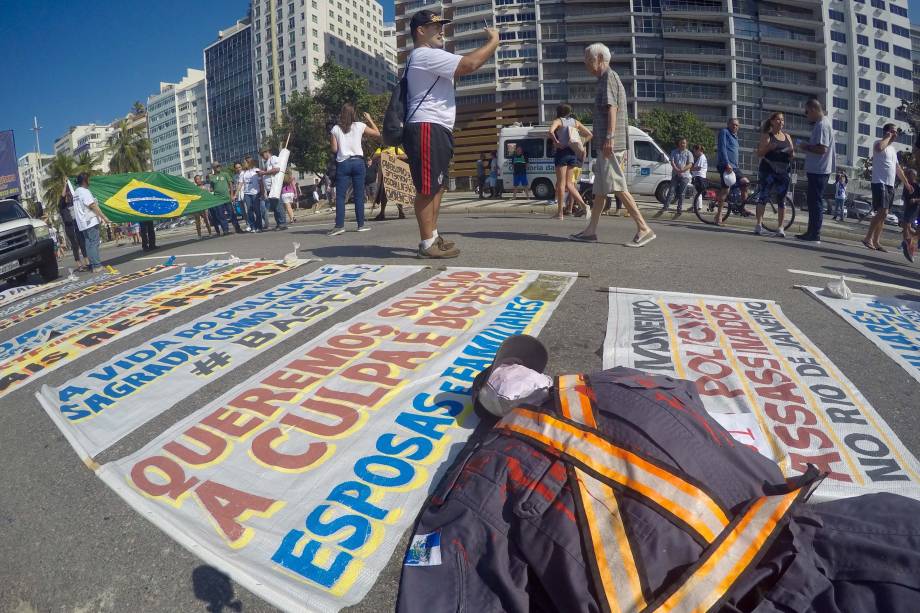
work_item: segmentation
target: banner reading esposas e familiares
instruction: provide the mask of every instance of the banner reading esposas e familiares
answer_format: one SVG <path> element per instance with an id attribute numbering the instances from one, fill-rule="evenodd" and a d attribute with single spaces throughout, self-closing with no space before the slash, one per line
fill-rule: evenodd
<path id="1" fill-rule="evenodd" d="M 470 386 L 476 374 L 491 362 L 502 340 L 516 333 L 538 334 L 575 279 L 575 274 L 535 271 L 452 268 L 312 340 L 180 422 L 132 456 L 102 466 L 97 474 L 132 506 L 184 546 L 264 599 L 285 610 L 333 611 L 360 601 L 377 579 L 405 531 L 410 528 L 433 483 L 440 478 L 476 425 L 470 402 Z"/>
<path id="2" fill-rule="evenodd" d="M 858 330 L 893 360 L 903 368 L 916 380 L 920 383 L 920 302 L 891 297 L 878 296 L 854 293 L 850 299 L 844 300 L 826 295 L 820 287 L 804 287 L 806 291 L 831 309 Z"/>
<path id="3" fill-rule="evenodd" d="M 228 374 L 258 354 L 291 335 L 322 320 L 349 305 L 420 271 L 422 266 L 333 265 L 322 267 L 313 272 L 217 310 L 119 354 L 57 388 L 44 386 L 35 396 L 84 460 L 94 457 L 129 433 L 219 377 Z"/>
<path id="4" fill-rule="evenodd" d="M 171 268 L 163 265 L 157 265 L 135 272 L 120 276 L 110 273 L 104 273 L 65 284 L 39 296 L 33 296 L 22 302 L 8 306 L 0 310 L 0 331 L 20 322 L 39 315 L 61 306 L 67 305 L 92 294 Z"/>
<path id="5" fill-rule="evenodd" d="M 616 288 L 611 288 L 608 327 L 604 350 L 604 367 L 625 366 L 695 381 L 708 413 L 750 415 L 749 425 L 757 423 L 771 448 L 765 454 L 777 460 L 784 474 L 791 476 L 804 472 L 808 463 L 829 474 L 812 499 L 817 501 L 877 492 L 890 492 L 920 499 L 920 465 L 854 385 L 782 312 L 774 301 Z"/>
<path id="6" fill-rule="evenodd" d="M 81 356 L 115 340 L 122 338 L 153 322 L 175 314 L 215 297 L 286 271 L 308 261 L 299 259 L 292 264 L 264 261 L 253 262 L 195 283 L 186 284 L 129 306 L 62 335 L 51 339 L 38 347 L 0 363 L 0 398 L 40 377 Z"/>
<path id="7" fill-rule="evenodd" d="M 50 320 L 12 338 L 0 342 L 0 361 L 22 354 L 45 343 L 50 339 L 88 325 L 100 318 L 115 312 L 126 305 L 130 305 L 165 291 L 195 283 L 212 276 L 214 272 L 229 265 L 229 260 L 210 262 L 201 266 L 183 268 L 177 274 L 158 279 L 93 303 L 74 308 Z"/>

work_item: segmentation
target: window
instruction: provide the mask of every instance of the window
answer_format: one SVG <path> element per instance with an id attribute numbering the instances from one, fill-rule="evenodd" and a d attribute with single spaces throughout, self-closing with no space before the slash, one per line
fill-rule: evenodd
<path id="1" fill-rule="evenodd" d="M 904 17 L 908 17 L 908 13 L 907 8 L 891 4 L 889 8 L 892 13 Z"/>
<path id="2" fill-rule="evenodd" d="M 859 45 L 868 46 L 869 42 L 868 36 L 859 34 L 857 34 L 857 44 Z"/>
<path id="3" fill-rule="evenodd" d="M 877 50 L 888 52 L 889 50 L 889 45 L 887 42 L 877 39 L 874 41 L 874 45 Z"/>
<path id="4" fill-rule="evenodd" d="M 847 77 L 839 74 L 834 74 L 832 77 L 832 81 L 834 85 L 842 87 L 848 87 L 848 81 Z"/>
<path id="5" fill-rule="evenodd" d="M 869 148 L 865 146 L 859 146 L 858 149 L 858 157 L 863 158 L 868 158 L 869 156 Z"/>
<path id="6" fill-rule="evenodd" d="M 835 148 L 837 155 L 844 156 L 848 155 L 847 154 L 847 146 L 845 143 L 841 143 L 837 142 Z"/>
<path id="7" fill-rule="evenodd" d="M 896 87 L 894 95 L 898 98 L 906 101 L 911 102 L 913 98 L 913 94 L 910 90 L 906 90 Z"/>
<path id="8" fill-rule="evenodd" d="M 848 110 L 848 99 L 839 97 L 833 97 L 833 106 L 838 109 L 843 110 Z"/>
<path id="9" fill-rule="evenodd" d="M 889 107 L 884 105 L 876 104 L 876 114 L 882 117 L 890 118 L 891 112 Z"/>
<path id="10" fill-rule="evenodd" d="M 875 65 L 877 71 L 882 72 L 888 74 L 891 72 L 889 63 L 876 60 Z"/>
<path id="11" fill-rule="evenodd" d="M 876 89 L 877 93 L 885 95 L 891 95 L 891 86 L 887 84 L 883 83 L 876 83 Z"/>
<path id="12" fill-rule="evenodd" d="M 638 140 L 633 143 L 634 150 L 637 159 L 645 161 L 662 162 L 667 161 L 663 158 L 665 157 L 651 142 L 647 141 Z"/>
<path id="13" fill-rule="evenodd" d="M 859 78 L 858 83 L 860 89 L 867 90 L 871 90 L 871 84 L 869 80 L 864 78 Z"/>
<path id="14" fill-rule="evenodd" d="M 844 12 L 832 9 L 829 9 L 828 12 L 829 18 L 836 21 L 842 22 L 846 21 L 845 20 Z"/>
<path id="15" fill-rule="evenodd" d="M 906 38 L 910 38 L 910 30 L 899 25 L 892 24 L 891 29 L 892 33 Z"/>
<path id="16" fill-rule="evenodd" d="M 913 77 L 911 69 L 906 69 L 902 67 L 894 66 L 894 72 L 895 76 L 899 78 L 912 79 Z"/>
<path id="17" fill-rule="evenodd" d="M 857 21 L 858 24 L 863 25 L 867 25 L 867 17 L 866 15 L 857 13 L 856 15 Z"/>
<path id="18" fill-rule="evenodd" d="M 838 64 L 843 65 L 847 65 L 848 61 L 847 55 L 840 53 L 836 52 L 832 52 L 832 61 Z"/>
<path id="19" fill-rule="evenodd" d="M 845 33 L 831 30 L 831 40 L 837 42 L 842 43 L 846 43 L 846 37 Z"/>
<path id="20" fill-rule="evenodd" d="M 886 8 L 886 4 L 884 0 L 871 0 L 871 6 L 875 8 L 882 9 L 884 10 Z"/>
<path id="21" fill-rule="evenodd" d="M 906 59 L 911 59 L 911 53 L 910 49 L 898 46 L 899 45 L 894 45 L 893 52 L 895 56 L 900 57 Z"/>
<path id="22" fill-rule="evenodd" d="M 517 145 L 520 145 L 528 159 L 544 158 L 544 149 L 546 141 L 538 138 L 530 138 L 517 141 L 505 141 L 506 150 L 512 153 Z"/>
<path id="23" fill-rule="evenodd" d="M 860 112 L 869 113 L 871 112 L 871 105 L 869 102 L 865 101 L 860 101 L 859 104 L 859 108 Z"/>
<path id="24" fill-rule="evenodd" d="M 837 131 L 845 133 L 848 132 L 848 122 L 843 120 L 834 119 L 832 122 L 833 129 Z"/>
<path id="25" fill-rule="evenodd" d="M 876 18 L 873 18 L 873 26 L 878 29 L 887 31 L 888 27 L 887 28 L 887 24 L 884 20 Z"/>
<path id="26" fill-rule="evenodd" d="M 870 59 L 867 57 L 863 56 L 859 56 L 858 59 L 859 66 L 863 68 L 869 68 L 870 66 Z"/>
<path id="27" fill-rule="evenodd" d="M 859 123 L 858 128 L 858 132 L 860 135 L 864 135 L 869 136 L 870 134 L 870 126 L 867 124 L 863 123 Z"/>

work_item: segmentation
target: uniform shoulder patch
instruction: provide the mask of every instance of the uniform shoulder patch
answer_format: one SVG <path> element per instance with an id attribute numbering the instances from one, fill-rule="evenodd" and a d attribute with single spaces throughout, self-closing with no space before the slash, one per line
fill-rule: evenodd
<path id="1" fill-rule="evenodd" d="M 419 534 L 414 536 L 410 544 L 405 557 L 404 565 L 409 566 L 437 566 L 442 564 L 441 553 L 440 531 L 436 531 L 428 534 Z"/>

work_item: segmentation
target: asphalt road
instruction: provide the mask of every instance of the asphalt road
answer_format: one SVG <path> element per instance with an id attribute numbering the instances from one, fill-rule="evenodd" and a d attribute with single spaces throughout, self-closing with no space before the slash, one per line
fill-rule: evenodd
<path id="1" fill-rule="evenodd" d="M 897 253 L 877 254 L 854 242 L 827 240 L 817 247 L 786 240 L 754 237 L 738 229 L 706 227 L 692 219 L 652 222 L 659 238 L 643 250 L 622 247 L 635 231 L 631 219 L 603 218 L 598 245 L 571 243 L 565 237 L 583 227 L 583 220 L 556 221 L 541 215 L 444 214 L 439 225 L 463 250 L 461 257 L 443 264 L 583 272 L 541 334 L 551 351 L 550 373 L 586 371 L 600 368 L 607 311 L 607 286 L 614 286 L 775 299 L 786 314 L 854 382 L 915 455 L 920 454 L 920 419 L 915 402 L 917 383 L 851 326 L 793 285 L 797 283 L 820 285 L 824 280 L 788 273 L 789 268 L 859 277 L 911 287 L 920 293 L 920 276 Z M 4 421 L 0 438 L 0 612 L 67 611 L 134 611 L 275 610 L 256 596 L 224 579 L 131 509 L 84 466 L 32 396 L 41 383 L 58 385 L 137 342 L 130 336 L 70 364 L 0 400 Z M 283 232 L 198 240 L 185 234 L 161 235 L 157 258 L 181 253 L 178 262 L 203 263 L 212 257 L 191 254 L 224 252 L 243 257 L 280 258 L 300 242 L 300 256 L 321 258 L 328 263 L 378 262 L 415 263 L 416 228 L 412 220 L 377 223 L 371 232 L 325 237 L 328 223 L 318 215 Z M 171 424 L 194 411 L 228 386 L 252 375 L 320 331 L 311 327 L 258 356 L 147 424 L 98 459 L 107 461 L 135 451 Z M 222 297 L 145 328 L 139 335 L 149 338 L 242 297 L 314 269 L 311 265 Z M 392 611 L 398 582 L 401 547 L 371 593 L 353 611 Z M 151 265 L 137 248 L 107 247 L 102 256 L 124 273 Z M 4 339 L 59 314 L 59 310 L 0 332 Z M 363 311 L 360 303 L 319 324 L 323 329 Z M 374 297 L 379 302 L 421 280 L 415 276 Z M 74 303 L 74 307 L 124 290 L 120 287 Z M 880 289 L 854 283 L 854 290 L 870 292 Z"/>

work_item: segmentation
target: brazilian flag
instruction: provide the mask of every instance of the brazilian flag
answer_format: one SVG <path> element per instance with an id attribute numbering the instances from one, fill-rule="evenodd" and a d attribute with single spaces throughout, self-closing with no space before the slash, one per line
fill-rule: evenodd
<path id="1" fill-rule="evenodd" d="M 99 204 L 102 211 L 108 219 L 114 222 L 157 220 L 177 217 L 203 211 L 214 206 L 228 202 L 228 197 L 218 194 L 214 194 L 198 187 L 187 179 L 159 172 L 142 172 L 111 175 L 95 175 L 90 177 L 89 189 Z"/>

